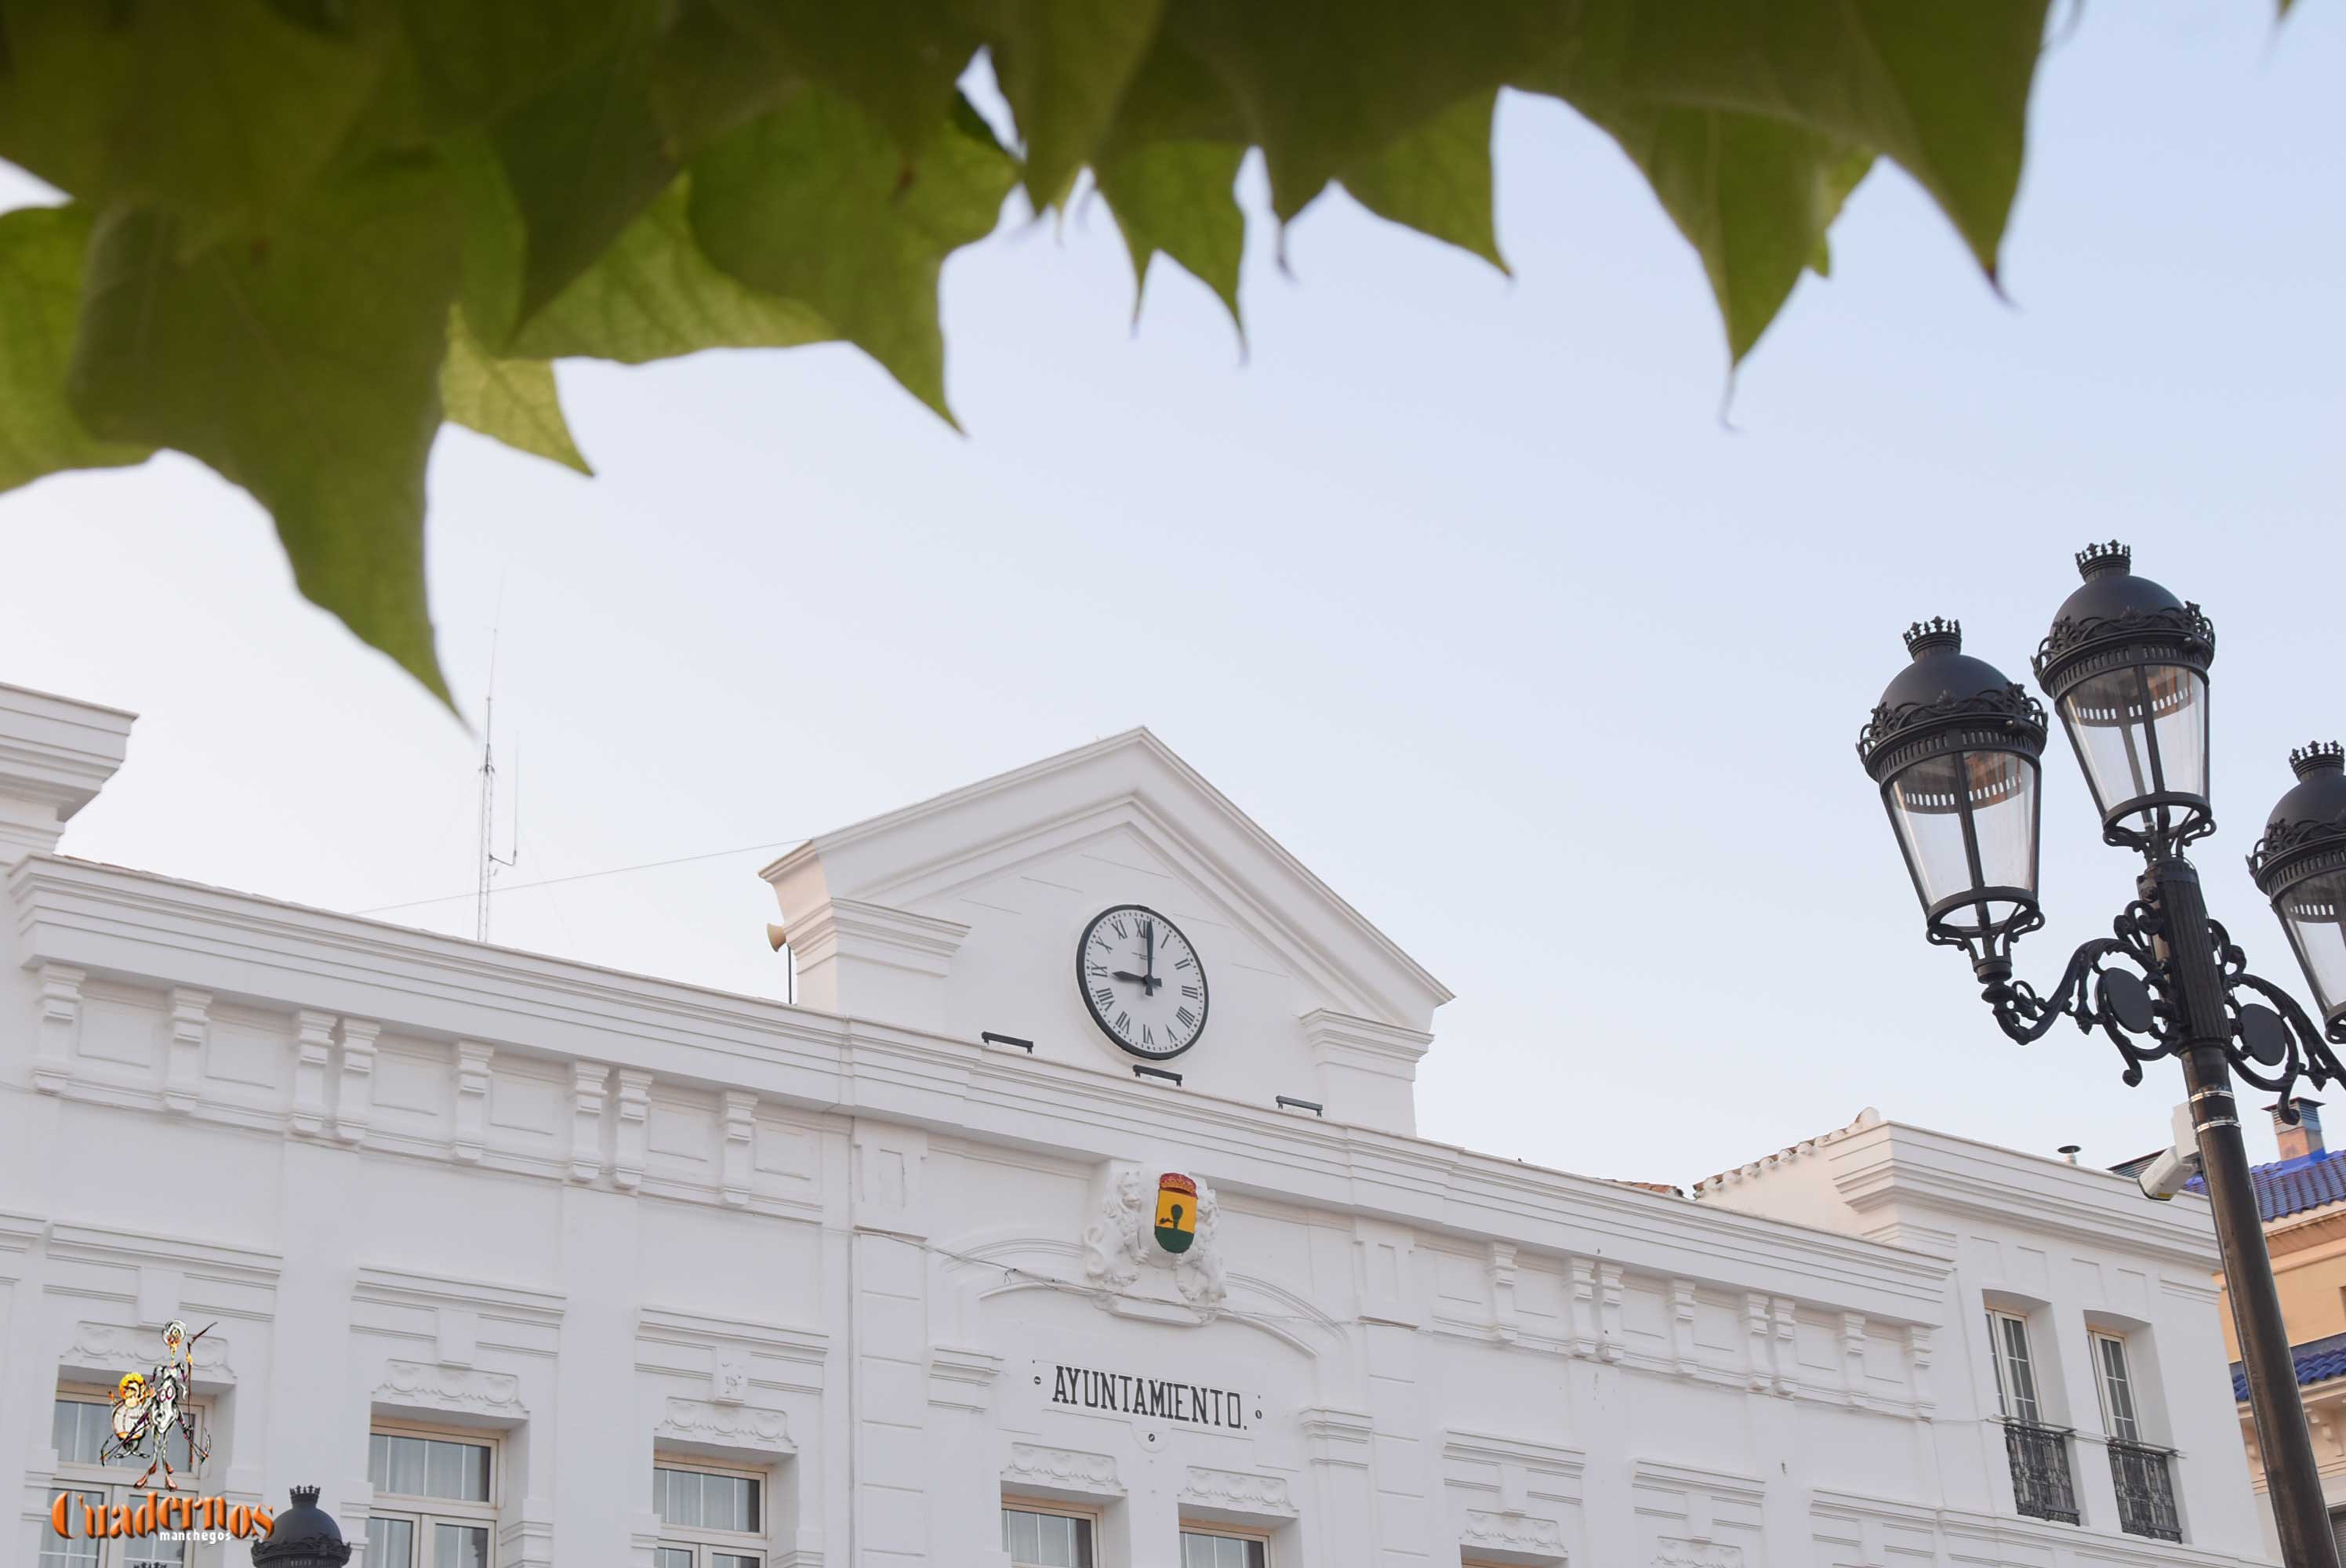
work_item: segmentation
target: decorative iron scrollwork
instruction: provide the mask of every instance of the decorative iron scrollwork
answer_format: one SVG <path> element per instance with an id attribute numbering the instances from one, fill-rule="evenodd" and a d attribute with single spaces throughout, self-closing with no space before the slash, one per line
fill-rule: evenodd
<path id="1" fill-rule="evenodd" d="M 1984 994 L 2004 1033 L 2021 1044 L 2034 1043 L 2066 1016 L 2085 1033 L 2099 1029 L 2122 1054 L 2126 1084 L 2139 1084 L 2144 1064 L 2177 1054 L 2193 1044 L 2181 1025 L 2178 984 L 2158 955 L 2164 919 L 2155 904 L 2137 899 L 2113 922 L 2113 935 L 2081 943 L 2049 995 L 2010 977 L 2008 960 L 1983 965 Z M 2247 1082 L 2280 1096 L 2285 1118 L 2294 1122 L 2293 1091 L 2300 1076 L 2318 1087 L 2346 1079 L 2346 1071 L 2311 1019 L 2288 992 L 2247 970 L 2245 953 L 2218 921 L 2210 921 L 2229 1029 L 2223 1045 L 2231 1070 Z"/>

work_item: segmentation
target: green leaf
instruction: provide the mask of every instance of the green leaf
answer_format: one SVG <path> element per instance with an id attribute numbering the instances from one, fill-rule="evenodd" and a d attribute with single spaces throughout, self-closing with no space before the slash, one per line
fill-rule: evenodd
<path id="1" fill-rule="evenodd" d="M 597 53 L 614 45 L 652 0 L 395 0 L 423 129 L 435 135 L 476 126 L 532 98 Z"/>
<path id="2" fill-rule="evenodd" d="M 1876 157 L 1870 149 L 1859 149 L 1851 153 L 1841 165 L 1828 174 L 1826 195 L 1829 209 L 1825 221 L 1827 228 L 1836 220 L 1848 197 L 1871 170 Z M 1821 277 L 1831 278 L 1831 259 L 1829 240 L 1825 232 L 1820 232 L 1813 253 L 1809 262 L 1810 269 Z"/>
<path id="3" fill-rule="evenodd" d="M 65 398 L 65 380 L 78 302 L 91 217 L 84 207 L 26 208 L 0 215 L 0 492 L 60 470 L 132 465 L 152 455 L 150 446 L 97 440 L 87 432 Z"/>
<path id="4" fill-rule="evenodd" d="M 959 0 L 987 45 L 998 85 L 1015 117 L 1025 156 L 1025 187 L 1036 211 L 1059 202 L 1104 138 L 1119 101 L 1157 32 L 1165 0 Z"/>
<path id="5" fill-rule="evenodd" d="M 1213 290 L 1244 335 L 1238 293 L 1244 241 L 1244 219 L 1233 189 L 1247 148 L 1240 145 L 1201 141 L 1164 141 L 1148 144 L 1103 165 L 1096 172 L 1100 192 L 1111 208 L 1130 256 L 1135 274 L 1134 316 L 1137 319 L 1150 260 L 1162 251 Z"/>
<path id="6" fill-rule="evenodd" d="M 790 347 L 836 339 L 839 333 L 811 308 L 749 287 L 720 270 L 703 254 L 688 221 L 688 176 L 662 195 L 597 262 L 524 327 L 515 342 L 515 351 L 538 359 L 588 356 L 633 364 L 683 355 L 711 348 Z"/>
<path id="7" fill-rule="evenodd" d="M 524 233 L 518 280 L 511 313 L 480 311 L 472 324 L 493 347 L 503 348 L 506 321 L 517 326 L 584 272 L 651 201 L 673 181 L 680 167 L 652 96 L 658 37 L 649 19 L 639 17 L 616 41 L 567 77 L 503 120 L 492 133 L 498 161 Z"/>
<path id="8" fill-rule="evenodd" d="M 1289 221 L 1345 169 L 1363 168 L 1384 149 L 1439 113 L 1498 87 L 1546 39 L 1568 8 L 1533 0 L 1476 0 L 1470 5 L 1432 5 L 1414 0 L 1185 0 L 1167 14 L 1166 25 L 1219 76 L 1265 155 L 1275 213 Z"/>
<path id="9" fill-rule="evenodd" d="M 525 453 L 544 457 L 590 476 L 593 471 L 577 450 L 562 411 L 551 364 L 544 360 L 490 357 L 466 328 L 461 308 L 450 311 L 448 354 L 441 368 L 440 390 L 445 418 Z"/>
<path id="10" fill-rule="evenodd" d="M 177 0 L 143 4 L 87 0 L 11 0 L 0 32 L 0 155 L 93 205 L 121 200 L 209 217 L 275 210 L 290 202 L 319 173 L 367 101 L 390 49 L 371 3 L 350 7 L 358 19 L 344 27 L 318 21 L 326 9 L 260 0 Z"/>
<path id="11" fill-rule="evenodd" d="M 1664 208 L 1700 256 L 1721 315 L 1733 363 L 1740 361 L 1776 315 L 1803 270 L 1816 260 L 1828 228 L 1850 188 L 1851 149 L 1803 128 L 1763 117 L 1721 111 L 1637 104 L 1589 111 L 1642 168 Z"/>
<path id="12" fill-rule="evenodd" d="M 1459 247 L 1484 260 L 1504 274 L 1510 271 L 1497 247 L 1494 229 L 1491 153 L 1496 91 L 1481 93 L 1427 120 L 1341 177 L 1342 185 L 1362 204 L 1381 216 Z"/>
<path id="13" fill-rule="evenodd" d="M 1094 164 L 1100 192 L 1112 209 L 1132 260 L 1136 280 L 1134 311 L 1137 319 L 1150 260 L 1160 250 L 1209 285 L 1223 301 L 1244 339 L 1238 294 L 1246 225 L 1233 188 L 1249 146 L 1244 117 L 1219 77 L 1169 28 L 1162 30 L 1128 86 Z"/>
<path id="14" fill-rule="evenodd" d="M 265 231 L 183 255 L 181 221 L 151 210 L 121 208 L 102 215 L 92 236 L 83 309 L 68 384 L 75 407 L 97 436 L 169 446 L 197 457 L 249 491 L 271 513 L 301 591 L 445 699 L 425 597 L 423 518 L 425 464 L 443 412 L 437 386 L 458 270 L 455 207 L 437 161 L 423 157 L 383 158 L 318 188 Z"/>
<path id="15" fill-rule="evenodd" d="M 1631 0 L 1588 0 L 1541 66 L 1509 77 L 1518 87 L 1603 104 L 1646 102 L 1738 112 L 1796 124 L 1846 147 L 1872 148 L 1899 163 L 1936 199 L 1991 278 L 2024 158 L 2027 102 L 2050 0 L 1979 0 L 1964 5 L 1914 4 L 1914 0 L 1773 0 L 1765 5 L 1656 6 Z"/>
<path id="16" fill-rule="evenodd" d="M 954 106 L 958 80 L 978 47 L 978 36 L 955 7 L 923 0 L 712 0 L 712 5 L 752 46 L 811 83 L 824 87 L 859 106 L 892 141 L 903 159 L 922 155 Z"/>
<path id="17" fill-rule="evenodd" d="M 694 234 L 715 264 L 750 286 L 805 304 L 884 366 L 902 384 L 951 423 L 944 388 L 944 347 L 937 310 L 938 278 L 946 255 L 991 233 L 1018 169 L 972 108 L 961 101 L 916 168 L 908 168 L 885 130 L 852 103 L 824 89 L 808 89 L 785 107 L 712 146 L 694 162 L 688 209 Z"/>

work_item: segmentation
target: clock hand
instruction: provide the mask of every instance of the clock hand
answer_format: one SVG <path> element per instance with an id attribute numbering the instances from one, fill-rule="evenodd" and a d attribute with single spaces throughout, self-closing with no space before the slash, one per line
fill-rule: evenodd
<path id="1" fill-rule="evenodd" d="M 1147 972 L 1143 981 L 1145 995 L 1151 995 L 1161 983 L 1154 974 L 1153 947 L 1154 931 L 1153 921 L 1143 924 L 1145 942 L 1145 968 Z"/>
<path id="2" fill-rule="evenodd" d="M 1148 977 L 1142 974 L 1121 971 L 1111 972 L 1111 978 L 1121 981 L 1148 983 Z"/>

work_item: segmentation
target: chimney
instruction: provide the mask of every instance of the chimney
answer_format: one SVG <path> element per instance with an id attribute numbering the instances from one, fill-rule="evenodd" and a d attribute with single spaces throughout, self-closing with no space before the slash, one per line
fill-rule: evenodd
<path id="1" fill-rule="evenodd" d="M 2288 1125 L 2283 1119 L 2281 1104 L 2276 1103 L 2271 1109 L 2280 1159 L 2284 1161 L 2310 1156 L 2322 1155 L 2325 1151 L 2320 1116 L 2320 1102 L 2300 1095 L 2289 1102 L 2296 1107 L 2300 1118 L 2296 1126 Z"/>

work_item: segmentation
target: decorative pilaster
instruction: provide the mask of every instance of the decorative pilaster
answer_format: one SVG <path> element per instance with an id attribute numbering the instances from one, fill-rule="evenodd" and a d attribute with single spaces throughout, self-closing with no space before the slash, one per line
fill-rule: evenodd
<path id="1" fill-rule="evenodd" d="M 1619 1265 L 1602 1261 L 1597 1268 L 1598 1303 L 1600 1308 L 1599 1330 L 1599 1353 L 1604 1360 L 1618 1362 L 1625 1353 L 1622 1332 L 1623 1273 Z"/>
<path id="2" fill-rule="evenodd" d="M 354 1144 L 363 1141 L 371 1117 L 372 1077 L 380 1024 L 345 1017 L 339 1023 L 342 1049 L 341 1080 L 335 1110 L 336 1134 L 342 1140 Z"/>
<path id="3" fill-rule="evenodd" d="M 58 1094 L 70 1078 L 72 1055 L 76 1042 L 84 971 L 76 967 L 53 962 L 40 965 L 36 1055 L 33 1076 L 36 1088 L 45 1094 Z"/>
<path id="4" fill-rule="evenodd" d="M 186 1115 L 193 1111 L 200 1095 L 203 1054 L 208 1033 L 211 993 L 195 988 L 174 987 L 169 993 L 170 1013 L 163 1095 L 164 1109 L 170 1114 Z"/>
<path id="5" fill-rule="evenodd" d="M 1754 1392 L 1767 1392 L 1773 1385 L 1773 1346 L 1769 1310 L 1769 1298 L 1761 1292 L 1746 1293 L 1744 1303 L 1749 1388 Z"/>
<path id="6" fill-rule="evenodd" d="M 1911 1325 L 1906 1332 L 1912 1396 L 1918 1416 L 1925 1420 L 1933 1419 L 1935 1413 L 1935 1396 L 1931 1378 L 1934 1344 L 1933 1329 L 1923 1325 Z"/>
<path id="7" fill-rule="evenodd" d="M 1570 1321 L 1572 1352 L 1575 1356 L 1594 1359 L 1598 1353 L 1598 1314 L 1596 1296 L 1595 1266 L 1588 1259 L 1568 1257 L 1568 1298 L 1566 1305 Z"/>
<path id="8" fill-rule="evenodd" d="M 725 1204 L 743 1207 L 750 1201 L 756 1094 L 745 1091 L 727 1091 L 723 1097 L 723 1143 L 721 1163 L 722 1196 Z"/>
<path id="9" fill-rule="evenodd" d="M 1796 1305 L 1790 1298 L 1773 1298 L 1770 1304 L 1775 1342 L 1775 1369 L 1774 1392 L 1782 1397 L 1791 1397 L 1795 1392 L 1799 1373 Z"/>
<path id="10" fill-rule="evenodd" d="M 1696 1340 L 1696 1287 L 1691 1280 L 1673 1278 L 1668 1284 L 1670 1307 L 1672 1349 L 1676 1369 L 1681 1376 L 1694 1372 L 1698 1360 Z"/>
<path id="11" fill-rule="evenodd" d="M 495 1048 L 485 1044 L 459 1040 L 454 1045 L 455 1071 L 454 1131 L 451 1152 L 457 1160 L 471 1163 L 480 1160 L 484 1148 L 486 1104 L 491 1084 L 491 1064 Z"/>
<path id="12" fill-rule="evenodd" d="M 1846 1402 L 1854 1408 L 1866 1403 L 1865 1350 L 1867 1337 L 1864 1316 L 1861 1313 L 1844 1312 L 1841 1316 L 1840 1340 Z"/>
<path id="13" fill-rule="evenodd" d="M 326 1077 L 332 1052 L 334 1015 L 325 1013 L 303 1009 L 296 1013 L 297 1051 L 294 1068 L 293 1104 L 290 1125 L 296 1136 L 316 1137 L 324 1134 L 327 1113 Z"/>
<path id="14" fill-rule="evenodd" d="M 1494 1240 L 1488 1244 L 1486 1265 L 1492 1300 L 1494 1338 L 1503 1342 L 1513 1342 L 1517 1337 L 1515 1296 L 1517 1278 L 1517 1250 L 1514 1243 Z"/>
<path id="15" fill-rule="evenodd" d="M 576 1183 L 592 1183 L 602 1169 L 601 1128 L 610 1069 L 598 1064 L 581 1062 L 574 1064 L 574 1085 L 572 1095 L 572 1148 L 569 1178 Z"/>
<path id="16" fill-rule="evenodd" d="M 642 1070 L 623 1069 L 618 1071 L 617 1121 L 615 1144 L 613 1180 L 620 1189 L 632 1191 L 639 1186 L 645 1164 L 648 1128 L 648 1092 L 653 1074 Z"/>

